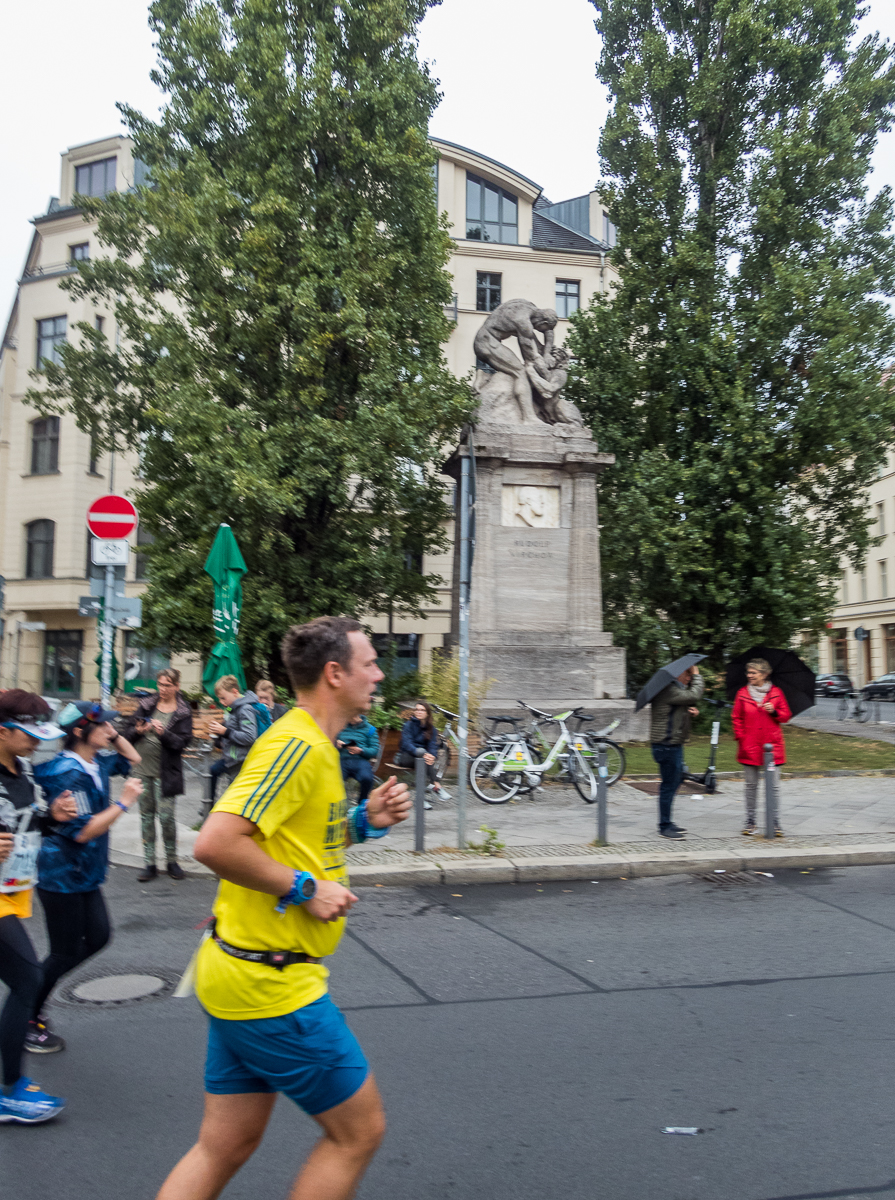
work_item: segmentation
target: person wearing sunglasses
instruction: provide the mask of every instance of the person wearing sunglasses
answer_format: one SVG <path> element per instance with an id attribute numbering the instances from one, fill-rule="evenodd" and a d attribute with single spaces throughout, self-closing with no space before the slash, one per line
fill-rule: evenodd
<path id="1" fill-rule="evenodd" d="M 48 807 L 35 781 L 29 758 L 40 742 L 62 737 L 62 730 L 50 722 L 50 706 L 39 696 L 17 688 L 0 693 L 0 980 L 10 989 L 0 1013 L 0 1065 L 3 1074 L 0 1095 L 0 1123 L 36 1124 L 52 1119 L 64 1108 L 64 1099 L 47 1094 L 21 1071 L 22 1055 L 34 1006 L 43 978 L 38 958 L 23 921 L 30 917 L 41 837 L 55 822 L 63 824 L 76 815 L 76 804 L 68 791 L 61 792 Z"/>
<path id="2" fill-rule="evenodd" d="M 34 1006 L 32 1023 L 26 1039 L 26 1049 L 43 1052 L 61 1048 L 52 1042 L 61 1040 L 49 1030 L 41 1010 L 58 980 L 104 948 L 110 938 L 110 924 L 101 888 L 107 874 L 110 828 L 139 798 L 143 785 L 139 778 L 127 779 L 118 800 L 110 800 L 110 780 L 115 775 L 125 776 L 142 761 L 138 752 L 111 724 L 119 715 L 94 702 L 78 701 L 67 704 L 55 719 L 65 735 L 64 749 L 47 762 L 36 765 L 33 772 L 48 802 L 69 791 L 76 804 L 76 815 L 65 823 L 54 823 L 42 843 L 38 861 L 37 893 L 44 911 L 51 952 L 42 965 L 43 978 Z"/>

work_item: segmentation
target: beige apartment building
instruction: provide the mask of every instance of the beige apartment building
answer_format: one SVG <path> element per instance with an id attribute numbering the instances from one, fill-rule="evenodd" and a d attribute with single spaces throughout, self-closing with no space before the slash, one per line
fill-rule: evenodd
<path id="1" fill-rule="evenodd" d="M 890 453 L 868 492 L 868 511 L 873 521 L 871 531 L 878 543 L 870 548 L 864 568 L 858 572 L 848 565 L 842 568 L 838 601 L 828 622 L 827 636 L 821 639 L 818 657 L 818 669 L 823 672 L 843 672 L 849 675 L 857 688 L 885 673 L 895 673 L 895 528 L 895 454 Z M 866 632 L 867 636 L 859 639 L 855 637 L 856 630 Z"/>
<path id="2" fill-rule="evenodd" d="M 59 194 L 33 222 L 34 232 L 0 351 L 0 572 L 5 580 L 0 651 L 0 687 L 23 686 L 59 699 L 98 696 L 96 619 L 79 615 L 79 602 L 99 580 L 102 568 L 91 567 L 85 516 L 89 503 L 112 490 L 127 494 L 137 485 L 133 456 L 94 455 L 89 437 L 77 429 L 71 416 L 44 418 L 22 402 L 39 360 L 56 358 L 58 348 L 79 321 L 94 324 L 112 341 L 117 336 L 112 317 L 86 301 L 74 301 L 59 285 L 77 269 L 77 261 L 100 254 L 95 228 L 71 202 L 75 194 L 100 196 L 141 183 L 141 168 L 126 137 L 115 137 L 70 148 L 62 156 Z M 436 179 L 439 206 L 448 216 L 456 246 L 450 264 L 455 290 L 450 315 L 454 324 L 446 349 L 447 362 L 456 376 L 472 378 L 476 363 L 472 348 L 477 328 L 502 301 L 521 296 L 558 313 L 557 345 L 564 341 L 570 315 L 599 292 L 608 291 L 613 274 L 606 257 L 615 233 L 595 193 L 552 204 L 537 184 L 508 167 L 464 147 L 434 139 L 439 155 Z M 426 665 L 433 649 L 442 646 L 450 630 L 451 553 L 423 561 L 423 570 L 443 577 L 437 600 L 421 620 L 396 618 L 391 632 L 398 637 L 400 664 L 407 669 Z M 121 631 L 115 643 L 120 686 L 130 690 L 151 680 L 156 670 L 170 661 L 182 670 L 186 689 L 199 688 L 202 666 L 196 658 L 168 657 L 165 647 L 143 648 L 137 631 Z M 144 561 L 138 552 L 139 531 L 127 567 L 118 569 L 121 593 L 134 598 L 145 590 Z M 381 636 L 389 632 L 387 618 L 373 614 L 370 623 Z M 446 492 L 454 486 L 445 476 Z"/>

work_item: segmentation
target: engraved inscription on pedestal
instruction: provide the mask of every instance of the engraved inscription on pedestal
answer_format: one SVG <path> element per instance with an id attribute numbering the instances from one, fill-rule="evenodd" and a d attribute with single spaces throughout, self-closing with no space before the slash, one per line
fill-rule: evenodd
<path id="1" fill-rule="evenodd" d="M 500 630 L 566 632 L 568 628 L 569 529 L 559 528 L 558 513 L 555 525 L 535 528 L 501 528 L 497 530 L 494 544 L 495 568 L 496 627 Z M 559 492 L 559 488 L 544 488 L 535 490 Z M 504 486 L 504 494 L 514 489 Z"/>
<path id="2" fill-rule="evenodd" d="M 501 526 L 509 526 L 535 528 L 560 528 L 560 500 L 561 488 L 553 486 L 516 485 L 503 484 L 501 499 Z"/>

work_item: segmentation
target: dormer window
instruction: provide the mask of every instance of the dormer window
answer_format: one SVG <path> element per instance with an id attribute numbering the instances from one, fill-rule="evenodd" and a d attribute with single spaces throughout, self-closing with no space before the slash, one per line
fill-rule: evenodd
<path id="1" fill-rule="evenodd" d="M 74 244 L 69 247 L 70 251 L 70 260 L 72 264 L 84 261 L 89 261 L 89 242 Z"/>
<path id="2" fill-rule="evenodd" d="M 75 192 L 80 195 L 101 198 L 115 190 L 116 170 L 116 158 L 112 157 L 75 167 Z"/>
<path id="3" fill-rule="evenodd" d="M 466 239 L 508 244 L 518 244 L 518 198 L 475 175 L 467 172 L 467 218 Z"/>

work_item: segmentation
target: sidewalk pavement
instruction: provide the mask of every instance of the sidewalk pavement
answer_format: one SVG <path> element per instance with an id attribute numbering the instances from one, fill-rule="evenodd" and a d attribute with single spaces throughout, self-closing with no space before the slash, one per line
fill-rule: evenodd
<path id="1" fill-rule="evenodd" d="M 467 798 L 466 841 L 483 841 L 478 826 L 487 825 L 506 846 L 498 858 L 457 849 L 456 788 L 451 802 L 436 802 L 426 815 L 426 854 L 415 855 L 413 817 L 381 841 L 348 850 L 350 876 L 357 885 L 465 884 L 475 882 L 511 882 L 557 879 L 595 879 L 712 871 L 772 870 L 786 866 L 854 865 L 860 863 L 895 863 L 895 776 L 867 775 L 843 777 L 819 777 L 784 780 L 779 789 L 780 818 L 787 837 L 770 842 L 740 835 L 743 813 L 741 780 L 723 780 L 716 795 L 678 796 L 672 817 L 689 831 L 685 840 L 671 841 L 657 836 L 656 799 L 623 782 L 609 789 L 608 846 L 595 847 L 597 806 L 585 804 L 572 789 L 549 785 L 544 792 L 497 806 L 483 804 L 469 791 Z M 186 796 L 178 800 L 178 852 L 186 873 L 207 875 L 211 873 L 191 857 L 200 797 L 198 787 L 191 779 Z M 134 811 L 117 820 L 112 829 L 112 862 L 139 867 L 143 862 L 139 815 Z M 160 867 L 164 849 L 157 843 Z"/>
<path id="2" fill-rule="evenodd" d="M 888 703 L 875 705 L 875 714 L 887 718 L 881 721 L 861 723 L 853 719 L 840 720 L 835 717 L 839 701 L 834 698 L 820 697 L 814 706 L 793 719 L 790 724 L 804 728 L 843 736 L 895 743 L 895 721 L 888 719 L 895 716 L 895 705 Z"/>

